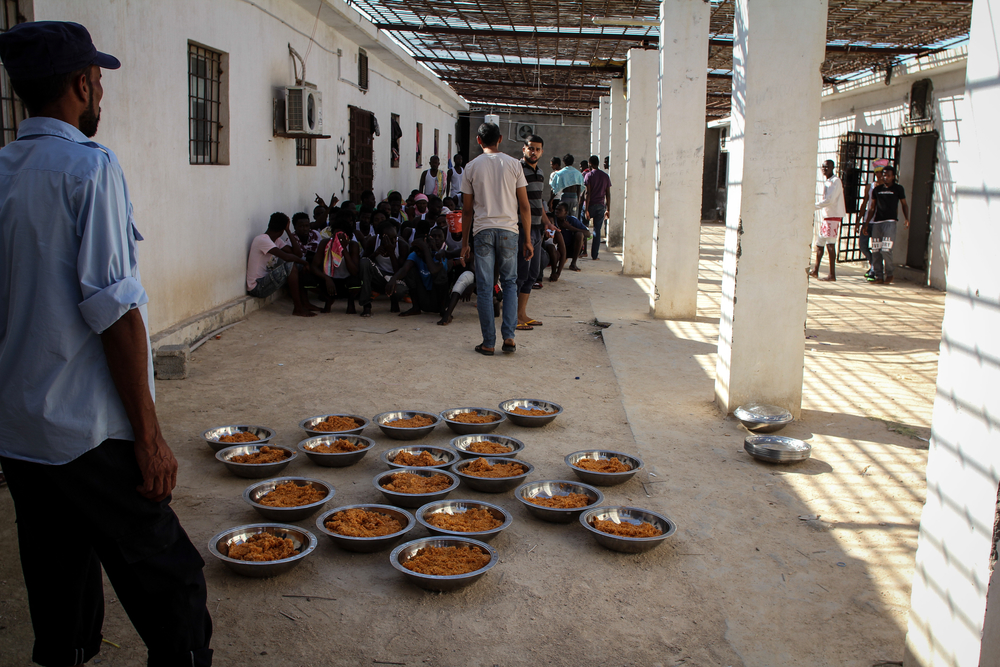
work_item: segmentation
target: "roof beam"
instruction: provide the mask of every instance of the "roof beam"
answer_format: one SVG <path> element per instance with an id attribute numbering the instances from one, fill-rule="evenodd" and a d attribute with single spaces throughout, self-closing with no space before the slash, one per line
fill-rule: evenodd
<path id="1" fill-rule="evenodd" d="M 610 87 L 606 86 L 579 84 L 578 85 L 568 84 L 549 83 L 531 84 L 521 82 L 507 81 L 494 81 L 475 79 L 471 79 L 442 75 L 441 78 L 449 83 L 486 86 L 509 87 L 516 87 L 528 89 L 540 88 L 572 90 L 588 92 L 595 92 L 605 94 L 610 92 Z"/>
<path id="2" fill-rule="evenodd" d="M 547 100 L 538 100 L 523 96 L 507 96 L 501 95 L 497 96 L 491 95 L 484 99 L 477 96 L 470 96 L 471 100 L 470 103 L 489 104 L 491 100 L 515 102 L 527 106 L 536 106 L 539 108 L 559 108 L 571 105 L 578 107 L 586 106 L 588 108 L 593 108 L 599 102 L 586 100 L 569 100 L 565 99 Z"/>
<path id="3" fill-rule="evenodd" d="M 416 34 L 469 36 L 476 37 L 498 37 L 519 38 L 524 37 L 534 39 L 542 38 L 563 39 L 583 39 L 646 42 L 655 43 L 659 40 L 656 35 L 642 35 L 618 33 L 586 32 L 571 30 L 545 31 L 489 28 L 489 29 L 468 28 L 434 25 L 399 24 L 375 23 L 376 27 L 383 31 L 400 32 L 408 32 Z"/>
<path id="4" fill-rule="evenodd" d="M 625 68 L 621 66 L 610 66 L 570 65 L 523 63 L 436 58 L 430 57 L 417 57 L 413 60 L 427 63 L 432 66 L 436 64 L 470 67 L 491 67 L 501 69 L 519 69 L 570 72 L 602 72 L 611 75 L 624 73 Z"/>

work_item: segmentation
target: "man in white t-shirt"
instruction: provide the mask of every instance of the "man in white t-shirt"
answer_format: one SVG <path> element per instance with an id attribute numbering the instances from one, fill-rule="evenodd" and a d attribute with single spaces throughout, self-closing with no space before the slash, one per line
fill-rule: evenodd
<path id="1" fill-rule="evenodd" d="M 271 215 L 266 233 L 253 238 L 247 263 L 246 280 L 247 293 L 252 296 L 264 298 L 272 294 L 287 282 L 294 304 L 293 315 L 307 317 L 312 317 L 319 308 L 310 303 L 300 280 L 300 270 L 308 270 L 308 265 L 301 247 L 295 234 L 291 231 L 289 217 L 283 213 L 277 212 Z M 291 250 L 284 249 L 290 245 L 281 237 L 286 233 L 291 242 Z"/>
<path id="2" fill-rule="evenodd" d="M 470 236 L 474 247 L 478 312 L 484 341 L 474 349 L 481 354 L 492 356 L 495 352 L 496 335 L 493 311 L 494 270 L 498 268 L 500 284 L 503 292 L 501 332 L 504 352 L 513 353 L 516 349 L 514 338 L 517 321 L 517 256 L 519 219 L 526 238 L 524 246 L 524 257 L 529 260 L 535 251 L 530 239 L 530 207 L 527 195 L 527 184 L 520 161 L 498 151 L 502 138 L 499 126 L 484 122 L 477 130 L 477 142 L 484 152 L 466 166 L 463 179 L 463 232 L 461 256 L 468 259 L 470 252 Z"/>
<path id="3" fill-rule="evenodd" d="M 846 210 L 842 183 L 840 179 L 834 175 L 835 163 L 831 160 L 826 160 L 820 168 L 825 178 L 823 199 L 816 204 L 816 209 L 820 210 L 820 219 L 816 226 L 815 236 L 816 256 L 815 263 L 809 275 L 813 277 L 817 277 L 825 246 L 828 252 L 829 275 L 819 280 L 830 281 L 835 281 L 836 250 L 841 222 L 846 214 Z"/>
<path id="4" fill-rule="evenodd" d="M 464 158 L 462 154 L 456 153 L 453 158 L 454 167 L 448 171 L 448 184 L 447 189 L 450 196 L 455 199 L 456 202 L 460 207 L 462 203 L 462 183 L 464 175 Z"/>

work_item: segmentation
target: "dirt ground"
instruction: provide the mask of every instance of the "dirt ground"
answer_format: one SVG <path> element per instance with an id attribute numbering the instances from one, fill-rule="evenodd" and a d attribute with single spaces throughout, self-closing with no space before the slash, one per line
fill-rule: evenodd
<path id="1" fill-rule="evenodd" d="M 811 442 L 814 457 L 798 466 L 755 463 L 742 450 L 743 427 L 717 410 L 713 398 L 723 227 L 704 226 L 698 318 L 668 323 L 648 316 L 648 280 L 625 277 L 611 252 L 531 296 L 529 312 L 545 325 L 517 335 L 517 354 L 484 358 L 471 350 L 480 341 L 474 304 L 460 304 L 453 325 L 438 327 L 433 317 L 397 318 L 380 299 L 370 321 L 338 312 L 305 320 L 291 317 L 287 300 L 260 311 L 194 352 L 188 380 L 157 383 L 159 418 L 181 464 L 173 506 L 205 559 L 218 665 L 550 665 L 865 665 L 902 658 L 936 370 L 943 294 L 904 283 L 878 289 L 863 282 L 856 267 L 841 267 L 839 283 L 811 283 L 802 418 L 781 432 Z M 506 506 L 516 521 L 492 543 L 502 554 L 499 565 L 472 587 L 443 595 L 413 588 L 388 563 L 388 553 L 354 554 L 339 550 L 321 534 L 319 548 L 296 569 L 270 581 L 240 578 L 208 555 L 207 540 L 222 529 L 261 520 L 240 497 L 248 482 L 228 474 L 199 436 L 204 429 L 222 424 L 257 423 L 277 430 L 276 444 L 294 446 L 304 435 L 296 426 L 306 416 L 336 411 L 372 416 L 390 409 L 440 410 L 461 406 L 492 406 L 511 397 L 541 397 L 559 402 L 566 412 L 545 429 L 499 428 L 527 443 L 522 458 L 537 467 L 530 479 L 572 478 L 562 456 L 595 445 L 639 454 L 647 469 L 625 485 L 605 488 L 606 504 L 631 504 L 666 513 L 678 523 L 678 532 L 660 548 L 638 556 L 604 550 L 577 524 L 548 524 L 528 516 L 511 494 L 482 494 L 462 487 L 450 497 L 482 499 Z M 18 560 L 12 505 L 7 489 L 0 490 L 0 665 L 29 665 L 32 638 Z M 383 500 L 372 484 L 381 451 L 396 444 L 371 426 L 364 433 L 377 441 L 373 452 L 354 467 L 331 470 L 297 459 L 284 473 L 328 480 L 337 490 L 329 507 Z M 144 665 L 145 650 L 109 588 L 105 636 L 109 641 L 94 665 Z M 419 443 L 446 445 L 453 435 L 443 425 Z M 315 531 L 313 517 L 298 524 Z M 407 538 L 426 534 L 419 526 Z"/>

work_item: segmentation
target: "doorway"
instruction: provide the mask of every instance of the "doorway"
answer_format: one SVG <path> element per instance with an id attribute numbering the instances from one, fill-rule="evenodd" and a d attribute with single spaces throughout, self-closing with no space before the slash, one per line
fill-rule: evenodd
<path id="1" fill-rule="evenodd" d="M 348 197 L 353 202 L 360 202 L 362 193 L 373 189 L 374 165 L 372 130 L 372 112 L 349 105 L 350 116 L 349 127 L 349 166 L 350 172 Z"/>
<path id="2" fill-rule="evenodd" d="M 910 224 L 907 245 L 906 266 L 926 271 L 928 267 L 930 224 L 936 168 L 938 136 L 936 132 L 917 135 L 913 158 L 912 187 L 908 197 L 910 206 Z"/>
<path id="3" fill-rule="evenodd" d="M 888 159 L 891 165 L 898 170 L 900 147 L 900 137 L 856 132 L 847 132 L 840 139 L 838 168 L 843 185 L 847 215 L 844 219 L 839 234 L 838 262 L 863 261 L 864 257 L 860 250 L 859 223 L 865 213 L 861 210 L 866 191 L 874 181 L 874 169 L 872 163 L 877 159 Z"/>

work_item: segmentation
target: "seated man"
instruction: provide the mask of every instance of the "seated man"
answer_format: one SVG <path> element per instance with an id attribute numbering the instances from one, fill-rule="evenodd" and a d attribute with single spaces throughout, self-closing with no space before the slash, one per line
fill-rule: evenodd
<path id="1" fill-rule="evenodd" d="M 567 258 L 572 258 L 569 268 L 572 272 L 581 270 L 577 265 L 578 258 L 581 256 L 581 252 L 585 250 L 584 246 L 589 229 L 576 218 L 569 214 L 569 205 L 564 202 L 558 202 L 555 208 L 555 223 L 562 232 L 565 250 L 557 276 L 561 273 Z"/>
<path id="2" fill-rule="evenodd" d="M 437 324 L 443 326 L 450 324 L 453 320 L 453 313 L 460 299 L 469 302 L 476 289 L 476 282 L 473 263 L 475 256 L 473 252 L 467 261 L 459 257 L 453 263 L 452 273 L 457 275 L 451 286 L 450 299 Z M 498 308 L 496 302 L 493 307 Z"/>
<path id="3" fill-rule="evenodd" d="M 550 221 L 546 221 L 545 229 L 543 231 L 543 248 L 547 254 L 547 257 L 543 257 L 543 261 L 547 259 L 547 263 L 542 266 L 550 266 L 550 282 L 554 282 L 558 281 L 567 258 L 567 253 L 563 235 L 554 222 Z M 538 279 L 541 280 L 541 274 Z"/>
<path id="4" fill-rule="evenodd" d="M 271 295 L 287 282 L 293 302 L 293 316 L 312 317 L 318 309 L 310 303 L 300 280 L 300 268 L 308 266 L 298 240 L 292 231 L 289 217 L 283 213 L 277 212 L 271 215 L 266 232 L 254 238 L 251 244 L 246 273 L 246 288 L 249 295 L 260 298 L 264 298 Z M 286 232 L 291 242 L 291 250 L 285 250 L 288 245 L 282 237 Z"/>
<path id="5" fill-rule="evenodd" d="M 424 310 L 441 313 L 443 318 L 446 309 L 449 290 L 448 279 L 448 260 L 443 249 L 444 237 L 442 230 L 434 227 L 427 236 L 415 240 L 410 253 L 398 271 L 389 279 L 386 290 L 390 297 L 394 294 L 399 281 L 406 280 L 413 306 L 407 311 L 401 312 L 400 316 L 420 315 Z"/>
<path id="6" fill-rule="evenodd" d="M 328 226 L 328 216 L 329 212 L 328 209 L 324 206 L 317 205 L 313 210 L 313 221 L 310 228 L 319 232 Z"/>
<path id="7" fill-rule="evenodd" d="M 319 231 L 312 229 L 308 215 L 304 212 L 299 212 L 292 215 L 292 225 L 307 262 L 311 261 L 322 239 Z"/>
<path id="8" fill-rule="evenodd" d="M 410 252 L 410 247 L 406 242 L 399 238 L 392 221 L 384 221 L 377 227 L 377 233 L 369 238 L 363 247 L 364 255 L 360 262 L 361 290 L 360 288 L 359 302 L 362 307 L 361 317 L 371 317 L 372 292 L 376 291 L 387 293 L 387 285 L 390 278 L 398 272 Z M 397 285 L 390 298 L 390 312 L 400 312 L 399 300 L 407 295 L 408 289 L 404 283 Z"/>
<path id="9" fill-rule="evenodd" d="M 313 259 L 312 266 L 314 272 L 323 277 L 328 296 L 322 312 L 330 312 L 335 296 L 348 299 L 347 314 L 356 314 L 355 299 L 361 287 L 360 268 L 360 245 L 351 238 L 354 226 L 352 214 L 343 207 L 338 214 L 337 220 L 332 230 L 332 237 L 322 241 Z"/>
<path id="10" fill-rule="evenodd" d="M 408 218 L 403 208 L 402 195 L 397 191 L 393 191 L 388 194 L 387 201 L 389 208 L 388 219 L 394 222 L 398 232 L 401 228 L 407 222 Z"/>

